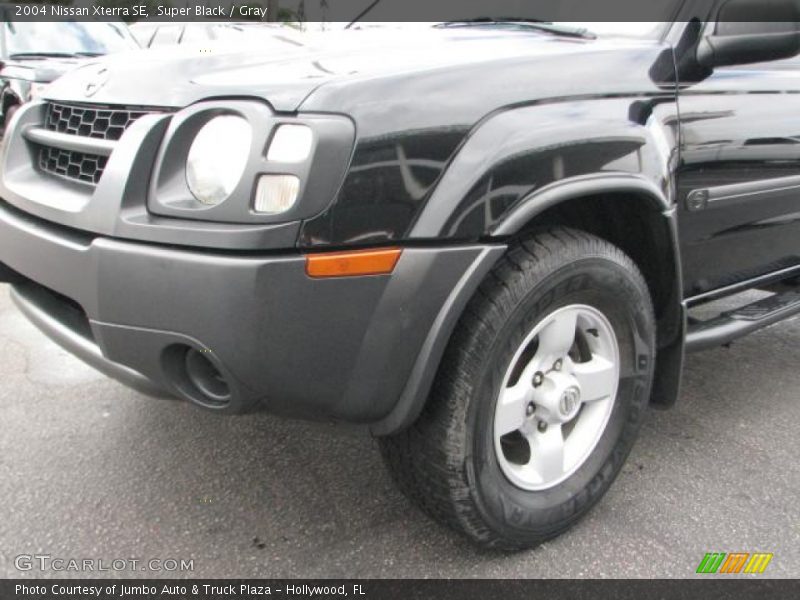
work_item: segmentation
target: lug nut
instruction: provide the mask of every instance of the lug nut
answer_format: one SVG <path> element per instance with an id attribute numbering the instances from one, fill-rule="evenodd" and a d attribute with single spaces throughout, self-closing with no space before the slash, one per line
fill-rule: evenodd
<path id="1" fill-rule="evenodd" d="M 534 387 L 538 387 L 542 385 L 544 379 L 544 375 L 542 372 L 538 372 L 534 374 L 533 379 L 533 385 Z"/>
<path id="2" fill-rule="evenodd" d="M 556 360 L 553 366 L 553 370 L 558 371 L 560 371 L 563 365 L 563 363 L 562 359 L 557 359 L 559 360 Z"/>
<path id="3" fill-rule="evenodd" d="M 539 432 L 543 433 L 547 430 L 548 426 L 546 422 L 544 421 L 539 421 L 538 426 L 538 428 L 537 426 Z"/>
<path id="4" fill-rule="evenodd" d="M 535 406 L 532 402 L 527 405 L 526 410 L 526 416 L 530 417 L 535 411 Z"/>

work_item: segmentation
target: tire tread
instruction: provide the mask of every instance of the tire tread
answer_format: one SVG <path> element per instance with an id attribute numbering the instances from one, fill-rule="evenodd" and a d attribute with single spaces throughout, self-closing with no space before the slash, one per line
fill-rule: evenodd
<path id="1" fill-rule="evenodd" d="M 475 347 L 495 338 L 504 317 L 524 295 L 532 278 L 541 278 L 582 258 L 600 257 L 614 261 L 627 270 L 644 291 L 648 288 L 635 263 L 618 248 L 599 238 L 576 229 L 552 228 L 532 233 L 514 243 L 481 284 L 465 310 L 453 334 L 441 364 L 428 401 L 416 423 L 396 434 L 378 439 L 382 455 L 396 485 L 428 515 L 471 538 L 482 546 L 506 550 L 515 550 L 532 545 L 507 539 L 493 531 L 481 517 L 471 490 L 467 456 L 461 442 L 465 436 L 467 406 L 472 393 L 474 374 L 481 371 L 480 354 Z M 573 500 L 579 505 L 592 501 L 603 481 L 615 473 L 604 473 L 595 490 L 585 490 Z M 535 543 L 539 543 L 556 536 L 571 526 L 572 521 L 568 520 L 545 531 Z M 652 313 L 649 296 L 645 293 L 648 309 Z"/>

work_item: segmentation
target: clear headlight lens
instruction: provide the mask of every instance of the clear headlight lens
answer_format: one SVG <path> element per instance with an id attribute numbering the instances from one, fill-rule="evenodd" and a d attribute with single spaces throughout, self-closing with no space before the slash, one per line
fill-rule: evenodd
<path id="1" fill-rule="evenodd" d="M 298 163 L 306 160 L 309 156 L 312 148 L 313 140 L 313 134 L 311 128 L 304 125 L 284 124 L 279 126 L 274 134 L 268 150 L 267 159 L 270 161 L 286 163 Z"/>
<path id="2" fill-rule="evenodd" d="M 186 177 L 189 188 L 194 197 L 203 204 L 216 205 L 227 199 L 241 180 L 250 152 L 252 133 L 249 123 L 242 117 L 230 115 L 214 117 L 199 130 L 189 150 L 186 167 Z"/>
<path id="3" fill-rule="evenodd" d="M 263 175 L 259 178 L 255 196 L 254 211 L 263 214 L 279 214 L 288 211 L 296 203 L 300 185 L 298 177 L 291 175 Z"/>

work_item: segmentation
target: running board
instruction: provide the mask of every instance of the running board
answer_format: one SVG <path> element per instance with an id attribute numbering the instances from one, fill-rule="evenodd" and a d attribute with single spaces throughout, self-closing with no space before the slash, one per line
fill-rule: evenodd
<path id="1" fill-rule="evenodd" d="M 794 287 L 738 309 L 720 314 L 718 317 L 705 321 L 696 322 L 689 325 L 686 340 L 686 352 L 692 352 L 710 349 L 718 346 L 725 345 L 737 339 L 796 315 L 800 313 L 800 287 Z"/>

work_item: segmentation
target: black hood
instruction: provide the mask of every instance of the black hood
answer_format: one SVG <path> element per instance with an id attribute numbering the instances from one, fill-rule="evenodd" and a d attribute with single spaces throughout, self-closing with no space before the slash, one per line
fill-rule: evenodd
<path id="1" fill-rule="evenodd" d="M 387 82 L 426 81 L 442 76 L 449 80 L 455 74 L 475 86 L 476 80 L 497 75 L 498 70 L 532 69 L 553 64 L 569 63 L 573 69 L 583 60 L 579 55 L 597 55 L 618 48 L 616 43 L 565 38 L 532 32 L 430 29 L 352 31 L 309 36 L 302 45 L 287 44 L 285 49 L 264 51 L 216 47 L 210 52 L 202 52 L 197 48 L 169 48 L 108 57 L 74 71 L 49 88 L 47 96 L 64 101 L 171 107 L 182 107 L 203 99 L 218 97 L 259 97 L 268 100 L 276 110 L 289 112 L 312 106 L 314 110 L 341 110 L 347 102 L 369 103 L 387 100 L 382 95 Z M 567 73 L 545 69 L 541 88 L 547 89 L 547 79 L 563 79 Z M 641 50 L 652 43 L 630 43 Z M 86 89 L 91 82 L 94 94 L 87 98 Z M 101 70 L 102 83 L 98 91 L 96 78 Z M 616 62 L 613 66 L 617 79 L 621 73 Z M 577 80 L 570 78 L 570 86 Z"/>

